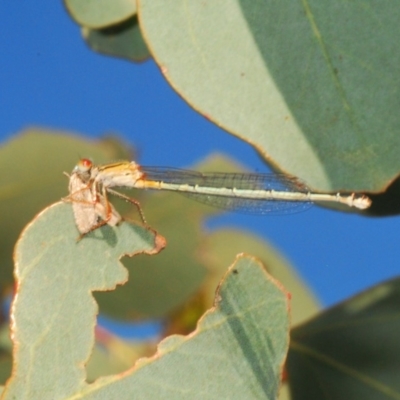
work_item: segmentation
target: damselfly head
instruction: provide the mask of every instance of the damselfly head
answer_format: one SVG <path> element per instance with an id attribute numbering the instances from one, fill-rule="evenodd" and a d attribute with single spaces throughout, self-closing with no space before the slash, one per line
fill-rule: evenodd
<path id="1" fill-rule="evenodd" d="M 84 158 L 80 160 L 76 166 L 75 165 L 74 172 L 85 173 L 90 171 L 90 170 L 93 166 L 93 164 L 91 160 Z"/>
<path id="2" fill-rule="evenodd" d="M 87 182 L 91 179 L 91 173 L 93 168 L 93 164 L 91 160 L 84 158 L 80 160 L 74 168 L 72 172 L 72 174 L 74 174 L 78 176 L 82 181 Z"/>

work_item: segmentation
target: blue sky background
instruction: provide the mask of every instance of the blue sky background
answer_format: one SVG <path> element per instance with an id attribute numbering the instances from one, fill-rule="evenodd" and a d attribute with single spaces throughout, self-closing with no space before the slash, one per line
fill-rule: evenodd
<path id="1" fill-rule="evenodd" d="M 140 155 L 139 162 L 144 165 L 155 165 L 185 167 L 199 161 L 211 152 L 219 151 L 231 156 L 252 170 L 263 172 L 268 170 L 250 146 L 221 130 L 191 109 L 170 87 L 153 61 L 138 64 L 97 54 L 88 49 L 81 38 L 80 31 L 63 8 L 62 1 L 47 2 L 10 1 L 0 3 L 0 12 L 3 17 L 0 39 L 0 139 L 2 143 L 20 130 L 33 125 L 72 131 L 91 137 L 98 137 L 110 131 L 118 133 L 124 140 L 136 146 Z M 218 226 L 233 226 L 253 231 L 277 247 L 299 272 L 325 305 L 331 305 L 380 281 L 399 275 L 397 232 L 399 217 L 369 218 L 329 211 L 315 206 L 311 210 L 298 214 L 276 217 L 268 217 L 227 214 L 208 222 L 208 230 Z"/>

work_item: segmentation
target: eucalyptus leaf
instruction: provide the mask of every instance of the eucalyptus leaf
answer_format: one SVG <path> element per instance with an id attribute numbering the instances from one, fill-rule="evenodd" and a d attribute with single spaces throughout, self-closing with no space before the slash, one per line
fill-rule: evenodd
<path id="1" fill-rule="evenodd" d="M 94 330 L 98 308 L 92 295 L 94 290 L 111 290 L 128 279 L 128 272 L 118 260 L 123 254 L 154 253 L 161 250 L 165 244 L 165 240 L 148 229 L 124 223 L 117 228 L 106 226 L 88 234 L 82 240 L 77 241 L 78 234 L 70 204 L 57 203 L 42 212 L 26 227 L 17 244 L 15 252 L 15 274 L 17 282 L 16 294 L 12 306 L 12 338 L 14 346 L 12 376 L 7 382 L 3 399 L 48 399 L 67 398 L 87 388 L 85 366 L 94 344 Z"/>
<path id="2" fill-rule="evenodd" d="M 122 22 L 133 16 L 136 12 L 136 0 L 64 0 L 64 3 L 71 16 L 81 25 L 91 28 L 102 28 Z"/>
<path id="3" fill-rule="evenodd" d="M 126 223 L 114 228 L 105 226 L 90 233 L 77 242 L 76 237 L 77 232 L 70 204 L 57 203 L 43 211 L 26 227 L 17 244 L 15 254 L 15 270 L 17 290 L 12 307 L 12 338 L 14 346 L 14 364 L 11 378 L 7 382 L 2 399 L 51 399 L 60 398 L 107 399 L 189 398 L 197 399 L 246 398 L 275 399 L 278 394 L 281 376 L 289 339 L 289 296 L 278 283 L 268 275 L 263 267 L 252 258 L 240 256 L 230 268 L 216 295 L 215 305 L 199 322 L 197 329 L 189 336 L 172 336 L 160 343 L 156 356 L 139 361 L 134 368 L 121 374 L 97 379 L 92 385 L 86 382 L 85 364 L 93 347 L 97 307 L 91 293 L 96 290 L 111 290 L 128 279 L 127 271 L 118 260 L 122 254 L 155 253 L 164 248 L 165 240 L 148 229 Z"/>
<path id="4" fill-rule="evenodd" d="M 123 375 L 101 378 L 85 389 L 80 396 L 85 399 L 162 399 L 268 399 L 272 400 L 277 398 L 280 385 L 281 375 L 289 339 L 288 295 L 275 280 L 268 275 L 260 264 L 252 258 L 241 256 L 229 269 L 217 292 L 215 307 L 207 312 L 199 322 L 196 330 L 186 337 L 177 335 L 169 337 L 160 343 L 157 353 L 152 358 L 139 360 L 135 367 Z"/>
<path id="5" fill-rule="evenodd" d="M 143 39 L 138 22 L 137 17 L 135 16 L 122 23 L 107 28 L 99 29 L 82 28 L 82 34 L 88 45 L 95 51 L 109 55 L 129 59 L 138 62 L 143 61 L 150 57 L 150 53 Z"/>
<path id="6" fill-rule="evenodd" d="M 400 364 L 400 316 L 399 312 L 400 296 L 400 277 L 376 286 L 328 310 L 292 331 L 287 367 L 293 400 L 307 400 L 311 399 L 328 400 L 371 400 L 400 399 L 400 382 L 399 378 Z"/>
<path id="7" fill-rule="evenodd" d="M 398 89 L 400 56 L 398 49 L 398 5 L 390 1 L 376 2 L 315 0 L 306 2 L 237 0 L 172 2 L 165 6 L 164 0 L 141 0 L 138 7 L 139 19 L 144 37 L 163 74 L 177 92 L 195 109 L 219 126 L 251 143 L 274 167 L 302 178 L 316 191 L 381 191 L 399 174 L 400 122 L 398 110 L 400 93 Z"/>

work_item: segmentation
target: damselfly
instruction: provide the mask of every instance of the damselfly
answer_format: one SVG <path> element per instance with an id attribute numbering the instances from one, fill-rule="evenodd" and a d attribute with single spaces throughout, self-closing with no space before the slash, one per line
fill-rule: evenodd
<path id="1" fill-rule="evenodd" d="M 100 193 L 98 193 L 95 186 L 90 184 L 91 178 L 89 170 L 83 170 L 76 166 L 70 175 L 66 174 L 69 178 L 69 196 L 62 200 L 72 203 L 75 222 L 81 237 L 87 233 L 105 224 L 112 226 L 116 225 L 123 219 L 120 215 L 109 201 Z"/>
<path id="2" fill-rule="evenodd" d="M 101 224 L 116 225 L 119 215 L 109 202 L 107 196 L 110 193 L 129 201 L 138 208 L 141 217 L 144 223 L 145 218 L 139 202 L 111 189 L 117 187 L 174 191 L 184 194 L 201 202 L 225 209 L 256 214 L 280 214 L 297 212 L 308 208 L 315 202 L 334 202 L 361 209 L 366 209 L 371 205 L 371 201 L 367 196 L 354 194 L 344 195 L 340 193 L 334 194 L 312 193 L 300 179 L 283 174 L 233 173 L 205 173 L 194 171 L 171 168 L 155 167 L 143 167 L 134 162 L 120 162 L 98 166 L 94 166 L 89 159 L 81 159 L 73 171 L 71 178 L 79 177 L 80 185 L 70 183 L 70 196 L 71 202 L 80 197 L 87 197 L 89 203 L 99 204 L 94 212 L 101 221 L 94 224 L 90 230 L 96 229 Z M 86 207 L 78 207 L 80 213 L 85 213 Z M 90 225 L 94 219 L 91 214 L 90 221 L 86 225 Z M 75 190 L 83 184 L 86 188 Z M 85 205 L 86 199 L 80 203 Z"/>

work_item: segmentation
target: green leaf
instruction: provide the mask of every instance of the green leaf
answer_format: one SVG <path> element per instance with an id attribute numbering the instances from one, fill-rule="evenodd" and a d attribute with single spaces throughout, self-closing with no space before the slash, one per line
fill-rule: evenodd
<path id="1" fill-rule="evenodd" d="M 76 22 L 83 26 L 96 29 L 107 27 L 124 21 L 136 14 L 136 0 L 64 0 L 64 3 L 67 9 Z"/>
<path id="2" fill-rule="evenodd" d="M 8 172 L 0 175 L 0 248 L 2 271 L 0 275 L 0 286 L 12 284 L 12 252 L 19 233 L 29 220 L 44 207 L 52 202 L 57 201 L 68 194 L 68 178 L 63 175 L 63 171 L 70 172 L 80 157 L 94 158 L 96 162 L 101 163 L 121 158 L 127 158 L 131 152 L 116 139 L 110 138 L 101 140 L 91 141 L 69 134 L 37 128 L 25 131 L 14 137 L 0 148 L 0 170 Z"/>
<path id="3" fill-rule="evenodd" d="M 143 39 L 138 22 L 137 17 L 136 16 L 124 22 L 107 28 L 94 30 L 96 29 L 84 28 L 82 30 L 82 34 L 86 42 L 95 51 L 108 55 L 130 59 L 136 62 L 143 61 L 150 57 L 150 53 Z"/>
<path id="4" fill-rule="evenodd" d="M 196 331 L 188 336 L 172 336 L 162 342 L 156 355 L 150 359 L 143 359 L 137 363 L 133 369 L 119 376 L 101 378 L 87 388 L 82 394 L 82 398 L 89 399 L 159 399 L 163 398 L 178 399 L 275 399 L 279 389 L 281 372 L 288 344 L 288 296 L 265 271 L 262 266 L 249 257 L 240 257 L 229 270 L 216 295 L 216 305 L 200 320 Z"/>
<path id="5" fill-rule="evenodd" d="M 320 0 L 312 2 L 232 0 L 209 2 L 198 0 L 165 4 L 164 0 L 141 0 L 138 9 L 140 24 L 145 39 L 164 75 L 175 89 L 197 110 L 218 125 L 253 144 L 265 158 L 278 168 L 304 179 L 312 188 L 320 190 L 371 191 L 382 190 L 400 171 L 400 158 L 397 153 L 400 146 L 398 103 L 400 99 L 396 84 L 399 78 L 400 52 L 396 51 L 398 43 L 398 17 L 392 2 L 367 3 L 358 1 L 336 3 L 329 0 Z"/>
<path id="6" fill-rule="evenodd" d="M 291 294 L 291 324 L 295 325 L 313 316 L 319 311 L 320 307 L 316 299 L 309 288 L 302 281 L 293 268 L 283 256 L 266 241 L 248 232 L 232 229 L 221 229 L 206 236 L 198 251 L 202 260 L 210 272 L 206 288 L 209 298 L 214 295 L 216 284 L 225 270 L 228 262 L 240 251 L 255 257 L 266 266 L 266 270 L 276 279 L 283 284 L 285 288 Z"/>
<path id="7" fill-rule="evenodd" d="M 400 277 L 379 285 L 339 305 L 332 308 L 305 324 L 293 330 L 291 334 L 291 341 L 287 365 L 293 400 L 307 400 L 311 399 L 328 400 L 369 400 L 400 399 L 399 361 L 400 347 L 400 316 L 399 312 L 400 296 Z"/>
<path id="8" fill-rule="evenodd" d="M 3 399 L 46 399 L 67 398 L 89 386 L 85 382 L 85 365 L 93 346 L 97 307 L 92 295 L 93 290 L 113 290 L 116 285 L 123 284 L 128 278 L 127 271 L 118 260 L 123 254 L 154 253 L 162 249 L 165 243 L 163 238 L 144 228 L 124 223 L 117 228 L 104 227 L 86 235 L 83 239 L 77 242 L 78 231 L 75 226 L 71 204 L 56 203 L 39 214 L 26 228 L 18 241 L 15 252 L 15 274 L 17 282 L 17 288 L 12 307 L 12 337 L 14 345 L 12 377 L 8 380 Z"/>
<path id="9" fill-rule="evenodd" d="M 172 336 L 160 344 L 157 355 L 150 359 L 142 360 L 132 369 L 122 374 L 98 379 L 92 384 L 87 384 L 84 367 L 93 346 L 97 308 L 92 296 L 93 290 L 111 290 L 127 280 L 127 270 L 117 261 L 123 253 L 136 254 L 140 252 L 155 253 L 164 247 L 164 239 L 143 228 L 124 223 L 116 229 L 106 226 L 88 234 L 80 242 L 76 241 L 77 231 L 74 222 L 72 210 L 69 204 L 57 203 L 43 211 L 26 228 L 17 244 L 15 253 L 17 290 L 12 307 L 12 337 L 14 344 L 14 362 L 12 376 L 7 382 L 3 399 L 47 399 L 77 397 L 91 399 L 159 398 L 163 397 L 203 399 L 206 391 L 206 398 L 276 398 L 288 345 L 288 302 L 289 296 L 265 271 L 262 266 L 249 257 L 240 257 L 231 268 L 219 288 L 214 308 L 203 317 L 194 333 L 187 337 Z"/>

